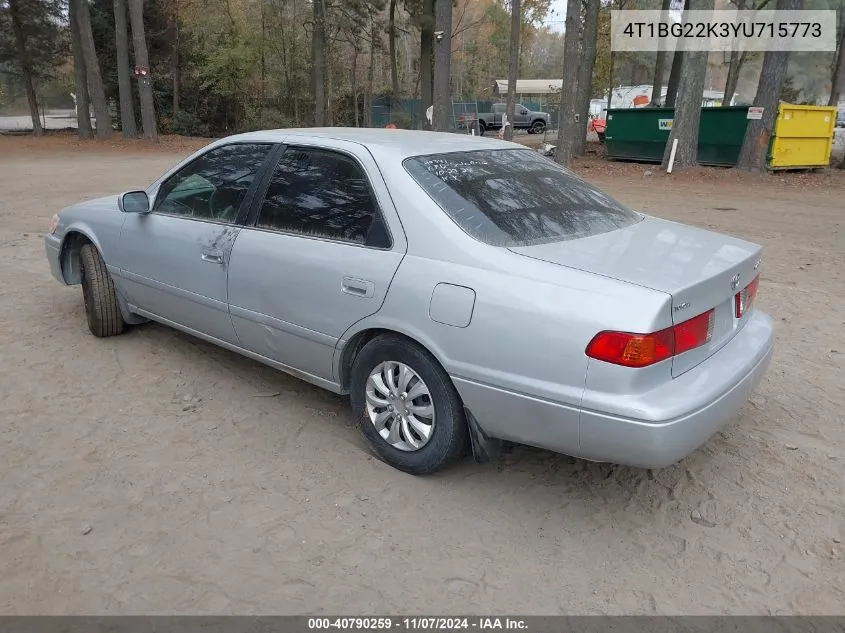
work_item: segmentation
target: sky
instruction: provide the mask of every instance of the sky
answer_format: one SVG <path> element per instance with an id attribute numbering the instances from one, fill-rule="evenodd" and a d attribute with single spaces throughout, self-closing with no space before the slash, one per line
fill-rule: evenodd
<path id="1" fill-rule="evenodd" d="M 564 32 L 564 24 L 567 0 L 552 0 L 548 17 L 544 23 L 555 31 Z"/>

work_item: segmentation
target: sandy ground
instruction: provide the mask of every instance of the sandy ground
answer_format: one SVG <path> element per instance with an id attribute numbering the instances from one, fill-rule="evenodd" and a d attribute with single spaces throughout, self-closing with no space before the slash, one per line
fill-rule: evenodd
<path id="1" fill-rule="evenodd" d="M 498 463 L 477 465 L 470 460 L 432 478 L 408 477 L 373 459 L 352 427 L 347 402 L 266 367 L 157 325 L 139 326 L 123 336 L 98 341 L 86 330 L 79 288 L 63 288 L 49 277 L 40 236 L 54 210 L 79 200 L 144 185 L 201 142 L 167 139 L 161 146 L 0 137 L 0 359 L 0 613 L 436 613 L 845 614 L 845 430 L 843 426 L 845 335 L 845 173 L 795 174 L 759 179 L 721 170 L 701 170 L 669 178 L 647 166 L 608 164 L 591 157 L 576 168 L 625 202 L 650 213 L 749 238 L 767 246 L 759 302 L 777 323 L 777 351 L 767 377 L 738 418 L 690 458 L 662 471 L 649 471 L 589 463 L 535 449 L 511 446 Z"/>

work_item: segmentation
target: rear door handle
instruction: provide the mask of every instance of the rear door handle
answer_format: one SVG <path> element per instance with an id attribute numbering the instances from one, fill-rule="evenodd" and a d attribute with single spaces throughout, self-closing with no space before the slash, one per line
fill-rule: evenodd
<path id="1" fill-rule="evenodd" d="M 369 298 L 373 297 L 374 293 L 374 283 L 370 281 L 348 277 L 344 277 L 341 286 L 341 291 L 345 293 L 360 297 Z"/>
<path id="2" fill-rule="evenodd" d="M 201 259 L 206 262 L 218 264 L 223 264 L 224 259 L 224 255 L 222 251 L 217 249 L 204 249 L 201 253 Z"/>

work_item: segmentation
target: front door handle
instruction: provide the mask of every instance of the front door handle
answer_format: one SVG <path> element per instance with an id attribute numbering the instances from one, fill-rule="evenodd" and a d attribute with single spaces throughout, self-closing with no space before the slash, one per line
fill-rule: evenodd
<path id="1" fill-rule="evenodd" d="M 206 262 L 218 264 L 223 264 L 224 260 L 224 255 L 221 250 L 213 249 L 203 250 L 201 253 L 201 259 Z"/>
<path id="2" fill-rule="evenodd" d="M 345 293 L 360 297 L 369 298 L 373 297 L 374 293 L 374 283 L 370 281 L 366 280 L 349 277 L 344 277 L 342 281 L 341 291 Z"/>

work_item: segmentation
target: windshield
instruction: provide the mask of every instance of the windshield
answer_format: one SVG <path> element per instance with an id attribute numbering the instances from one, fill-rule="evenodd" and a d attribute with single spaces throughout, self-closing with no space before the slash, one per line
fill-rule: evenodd
<path id="1" fill-rule="evenodd" d="M 628 226 L 641 220 L 641 216 L 627 209 L 606 194 L 534 151 L 509 149 L 459 152 L 414 157 L 404 160 L 406 170 L 448 215 L 455 222 L 472 237 L 489 245 L 512 247 L 567 240 L 603 233 Z"/>

